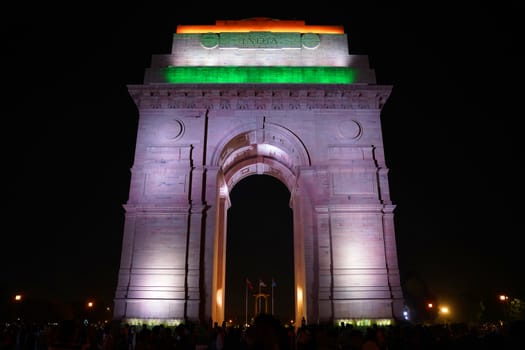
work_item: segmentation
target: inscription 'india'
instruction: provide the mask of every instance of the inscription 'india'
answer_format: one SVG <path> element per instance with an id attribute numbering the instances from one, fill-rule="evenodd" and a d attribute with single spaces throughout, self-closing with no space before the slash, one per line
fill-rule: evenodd
<path id="1" fill-rule="evenodd" d="M 277 49 L 286 48 L 301 48 L 301 37 L 300 33 L 282 33 L 260 32 L 251 32 L 247 33 L 220 33 L 219 46 L 221 48 L 257 49 L 264 48 L 273 48 Z"/>

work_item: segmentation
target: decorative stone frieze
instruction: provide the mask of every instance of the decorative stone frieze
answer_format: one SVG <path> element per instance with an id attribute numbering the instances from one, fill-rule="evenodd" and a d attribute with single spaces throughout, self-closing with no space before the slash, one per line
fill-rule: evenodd
<path id="1" fill-rule="evenodd" d="M 239 89 L 239 84 L 229 88 L 217 86 L 212 88 L 208 86 L 164 85 L 129 85 L 128 89 L 136 105 L 143 109 L 167 109 L 171 108 L 221 110 L 237 109 L 246 110 L 301 110 L 324 109 L 381 109 L 386 102 L 391 92 L 391 86 L 363 85 L 346 85 L 328 86 L 318 85 L 314 88 L 306 89 L 302 85 L 300 89 L 295 86 L 247 86 L 247 89 Z"/>

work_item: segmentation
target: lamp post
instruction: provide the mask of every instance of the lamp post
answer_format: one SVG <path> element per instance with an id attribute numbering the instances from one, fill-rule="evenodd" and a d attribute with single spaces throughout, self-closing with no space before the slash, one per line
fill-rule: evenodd
<path id="1" fill-rule="evenodd" d="M 14 301 L 16 305 L 16 313 L 15 317 L 17 320 L 21 320 L 22 318 L 22 305 L 23 299 L 24 299 L 22 294 L 16 294 L 14 297 Z"/>
<path id="2" fill-rule="evenodd" d="M 87 322 L 91 323 L 94 322 L 94 309 L 95 305 L 94 301 L 90 300 L 87 300 L 86 303 L 86 307 L 85 311 L 86 315 L 86 320 L 83 322 Z"/>
<path id="3" fill-rule="evenodd" d="M 426 302 L 425 307 L 424 314 L 422 315 L 423 317 L 424 322 L 433 323 L 435 322 L 436 314 L 437 316 L 437 311 L 435 307 L 433 302 Z"/>
<path id="4" fill-rule="evenodd" d="M 439 310 L 439 311 L 443 318 L 444 326 L 447 327 L 447 316 L 449 315 L 450 311 L 449 307 L 447 306 L 441 306 Z"/>
<path id="5" fill-rule="evenodd" d="M 498 299 L 502 302 L 503 314 L 503 322 L 501 323 L 507 323 L 508 321 L 508 304 L 509 296 L 504 294 L 500 294 L 498 297 Z"/>

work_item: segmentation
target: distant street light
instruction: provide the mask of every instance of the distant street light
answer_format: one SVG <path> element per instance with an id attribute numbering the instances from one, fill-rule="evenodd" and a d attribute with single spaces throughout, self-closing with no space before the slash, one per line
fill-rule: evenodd
<path id="1" fill-rule="evenodd" d="M 447 306 L 441 306 L 439 309 L 439 311 L 443 318 L 444 324 L 446 327 L 447 323 L 447 316 L 449 315 L 450 311 L 449 307 Z"/>
<path id="2" fill-rule="evenodd" d="M 14 297 L 14 303 L 18 306 L 15 306 L 16 311 L 16 317 L 19 321 L 22 317 L 23 312 L 22 307 L 23 295 L 21 294 L 16 294 Z"/>
<path id="3" fill-rule="evenodd" d="M 508 322 L 508 312 L 509 314 L 508 308 L 508 304 L 509 296 L 504 294 L 500 294 L 498 298 L 502 302 L 503 310 L 503 316 L 504 322 Z"/>

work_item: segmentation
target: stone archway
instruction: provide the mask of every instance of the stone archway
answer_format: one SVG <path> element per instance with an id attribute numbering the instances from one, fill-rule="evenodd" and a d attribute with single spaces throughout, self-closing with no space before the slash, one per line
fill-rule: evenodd
<path id="1" fill-rule="evenodd" d="M 214 243 L 213 276 L 212 319 L 224 321 L 225 289 L 226 235 L 226 224 L 227 211 L 230 206 L 229 192 L 238 182 L 246 177 L 254 175 L 267 175 L 277 178 L 287 187 L 292 195 L 295 191 L 297 184 L 297 171 L 302 167 L 310 167 L 310 162 L 308 153 L 299 139 L 288 130 L 280 126 L 265 122 L 263 117 L 262 127 L 258 129 L 245 131 L 234 136 L 220 148 L 221 152 L 213 157 L 219 168 L 217 179 L 217 199 L 216 206 L 219 210 L 217 222 L 220 223 L 215 234 Z M 301 242 L 300 233 L 294 229 L 294 260 L 295 291 L 301 291 L 306 290 L 305 282 L 304 255 L 304 246 Z M 306 306 L 303 300 L 298 294 L 295 298 L 295 321 L 300 321 L 306 313 Z M 290 199 L 290 207 L 294 210 L 293 194 Z"/>
<path id="2" fill-rule="evenodd" d="M 224 268 L 226 228 L 226 212 L 229 206 L 229 191 L 241 179 L 252 174 L 267 174 L 280 180 L 290 191 L 290 206 L 293 210 L 295 290 L 295 319 L 310 322 L 389 322 L 402 318 L 403 300 L 399 275 L 394 227 L 394 208 L 390 196 L 382 136 L 380 114 L 391 92 L 392 86 L 376 85 L 374 70 L 369 68 L 366 55 L 348 55 L 348 39 L 339 26 L 308 26 L 302 21 L 276 21 L 264 18 L 254 18 L 244 21 L 218 21 L 215 26 L 181 26 L 174 35 L 171 55 L 155 55 L 142 85 L 129 85 L 128 90 L 139 111 L 139 123 L 126 212 L 119 274 L 115 295 L 114 318 L 128 322 L 175 323 L 190 320 L 223 322 L 224 318 Z"/>

